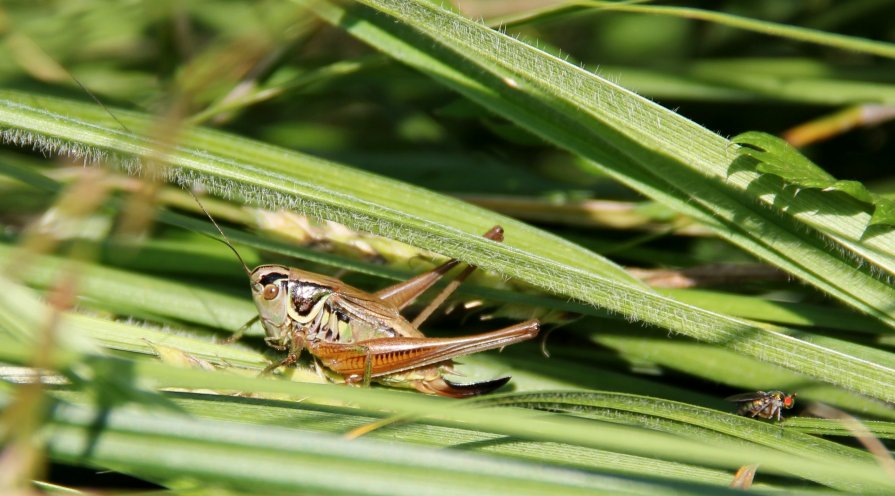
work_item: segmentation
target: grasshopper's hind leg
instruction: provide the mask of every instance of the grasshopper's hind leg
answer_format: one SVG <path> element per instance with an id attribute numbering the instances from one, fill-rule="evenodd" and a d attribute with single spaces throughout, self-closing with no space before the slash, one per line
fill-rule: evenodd
<path id="1" fill-rule="evenodd" d="M 424 393 L 457 398 L 469 397 L 489 393 L 503 386 L 510 380 L 509 376 L 486 381 L 467 383 L 456 383 L 445 378 L 445 374 L 450 373 L 452 362 L 448 361 L 432 368 L 436 373 L 424 379 L 412 381 L 413 387 Z M 516 324 L 506 328 L 471 338 L 481 341 L 476 347 L 478 351 L 496 348 L 503 348 L 503 346 L 535 337 L 539 333 L 540 325 L 538 321 L 534 320 Z"/>
<path id="2" fill-rule="evenodd" d="M 444 378 L 454 358 L 492 349 L 500 348 L 533 338 L 539 333 L 539 323 L 535 319 L 493 331 L 475 335 L 452 338 L 375 338 L 351 344 L 317 341 L 309 343 L 309 351 L 320 360 L 326 368 L 342 375 L 348 384 L 359 384 L 372 379 L 383 384 L 399 387 L 411 387 L 430 394 L 457 397 L 464 397 L 489 392 L 504 384 L 510 378 L 504 378 L 472 384 L 456 384 Z"/>
<path id="3" fill-rule="evenodd" d="M 384 301 L 394 304 L 399 310 L 403 309 L 460 263 L 458 259 L 452 259 L 428 272 L 423 273 L 405 281 L 383 289 L 375 293 L 377 297 Z M 470 265 L 461 273 L 430 302 L 411 323 L 415 327 L 419 327 L 459 286 L 475 269 L 475 266 Z M 494 226 L 487 232 L 482 237 L 502 243 L 504 232 L 502 226 Z"/>

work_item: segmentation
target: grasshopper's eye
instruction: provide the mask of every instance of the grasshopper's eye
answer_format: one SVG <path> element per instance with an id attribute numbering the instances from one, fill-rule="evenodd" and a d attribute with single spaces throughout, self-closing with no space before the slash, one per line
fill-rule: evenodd
<path id="1" fill-rule="evenodd" d="M 265 300 L 273 300 L 278 296 L 279 292 L 279 286 L 273 284 L 269 284 L 264 286 L 263 290 L 262 295 Z"/>

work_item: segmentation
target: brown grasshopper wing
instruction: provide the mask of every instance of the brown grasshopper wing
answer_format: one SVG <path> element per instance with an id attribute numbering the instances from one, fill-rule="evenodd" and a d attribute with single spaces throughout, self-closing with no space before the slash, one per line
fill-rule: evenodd
<path id="1" fill-rule="evenodd" d="M 389 329 L 393 331 L 400 337 L 424 338 L 424 334 L 410 324 L 400 313 L 397 306 L 379 299 L 369 293 L 347 285 L 342 285 L 330 300 L 333 308 L 342 311 L 350 320 L 361 322 L 374 329 Z M 367 340 L 375 336 L 366 336 Z M 365 339 L 359 336 L 358 340 Z"/>

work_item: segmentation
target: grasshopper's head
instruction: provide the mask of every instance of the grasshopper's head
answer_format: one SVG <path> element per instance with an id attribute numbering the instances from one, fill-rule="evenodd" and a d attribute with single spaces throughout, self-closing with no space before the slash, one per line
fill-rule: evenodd
<path id="1" fill-rule="evenodd" d="M 250 275 L 253 298 L 266 333 L 270 337 L 283 337 L 291 326 L 305 327 L 320 316 L 329 296 L 333 293 L 332 282 L 328 278 L 280 265 L 262 265 L 253 270 Z"/>
<path id="2" fill-rule="evenodd" d="M 260 319 L 268 335 L 273 336 L 281 335 L 282 328 L 288 323 L 289 291 L 289 282 L 290 268 L 279 265 L 261 265 L 253 270 L 250 275 L 253 298 L 258 310 Z"/>
<path id="3" fill-rule="evenodd" d="M 230 241 L 227 236 L 196 195 L 188 189 L 190 194 L 221 236 L 222 240 L 234 254 L 239 261 L 250 280 L 254 300 L 263 326 L 268 337 L 284 337 L 284 331 L 289 322 L 288 310 L 290 305 L 289 287 L 290 277 L 290 268 L 279 265 L 261 265 L 250 271 L 243 258 Z"/>

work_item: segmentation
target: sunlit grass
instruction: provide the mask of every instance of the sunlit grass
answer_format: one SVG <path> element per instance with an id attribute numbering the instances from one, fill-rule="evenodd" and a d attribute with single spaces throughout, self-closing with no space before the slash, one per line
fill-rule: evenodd
<path id="1" fill-rule="evenodd" d="M 891 125 L 869 130 L 874 139 L 808 150 L 826 173 L 781 147 L 767 155 L 742 153 L 727 137 L 749 130 L 777 133 L 815 119 L 825 105 L 891 104 L 891 63 L 868 58 L 895 52 L 875 25 L 891 7 L 830 8 L 849 23 L 803 6 L 786 15 L 755 6 L 728 16 L 723 9 L 695 16 L 718 23 L 698 24 L 673 17 L 697 11 L 625 7 L 636 14 L 610 13 L 600 1 L 549 10 L 522 10 L 514 3 L 458 2 L 461 13 L 511 20 L 507 34 L 428 1 L 352 1 L 197 2 L 177 8 L 149 3 L 56 5 L 14 5 L 1 12 L 7 31 L 0 97 L 0 218 L 5 229 L 0 244 L 0 332 L 4 449 L 0 467 L 10 491 L 55 478 L 59 468 L 77 466 L 126 474 L 169 493 L 240 493 L 463 494 L 687 494 L 725 491 L 738 467 L 758 463 L 755 489 L 882 494 L 893 489 L 890 448 L 895 410 L 893 341 L 895 252 L 885 174 L 867 171 L 891 150 Z M 283 354 L 264 345 L 256 325 L 239 344 L 221 342 L 256 313 L 242 267 L 183 187 L 194 190 L 248 264 L 283 263 L 334 276 L 372 292 L 454 256 L 481 269 L 423 331 L 438 336 L 467 335 L 535 317 L 544 321 L 543 339 L 463 359 L 460 370 L 475 379 L 514 376 L 503 393 L 462 402 L 380 387 L 356 388 L 326 383 L 306 358 L 295 368 L 258 376 Z M 776 389 L 798 393 L 797 405 L 779 422 L 737 416 L 728 394 Z M 870 453 L 853 440 L 852 424 L 801 416 L 803 405 L 822 402 L 868 421 L 862 435 L 877 436 L 885 448 Z M 496 223 L 507 231 L 502 245 L 479 236 Z M 102 476 L 81 475 L 72 488 L 101 487 Z M 30 365 L 45 370 L 40 388 Z M 786 48 L 786 63 L 768 58 Z M 865 187 L 835 179 L 868 180 Z"/>

